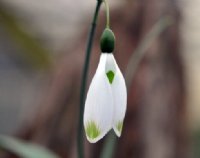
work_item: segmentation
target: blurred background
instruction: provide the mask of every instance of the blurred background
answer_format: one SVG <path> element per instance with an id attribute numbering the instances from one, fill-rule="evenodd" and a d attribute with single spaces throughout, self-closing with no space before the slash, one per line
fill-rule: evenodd
<path id="1" fill-rule="evenodd" d="M 79 97 L 81 76 L 85 55 L 88 34 L 96 2 L 95 0 L 75 0 L 45 0 L 41 1 L 25 0 L 0 0 L 0 134 L 14 136 L 20 139 L 43 146 L 54 152 L 61 158 L 77 158 L 77 146 L 76 141 L 79 111 Z M 200 20 L 199 0 L 109 0 L 111 13 L 111 26 L 116 36 L 116 46 L 114 54 L 121 70 L 125 74 L 129 60 L 151 29 L 158 21 L 166 16 L 170 17 L 173 23 L 159 34 L 146 51 L 128 88 L 128 102 L 127 111 L 121 138 L 117 142 L 111 157 L 118 158 L 200 158 L 200 69 Z M 88 83 L 89 84 L 97 66 L 100 54 L 99 41 L 102 31 L 105 26 L 105 19 L 104 6 L 102 5 L 97 26 L 90 64 Z M 85 153 L 87 158 L 103 158 L 102 153 L 106 138 L 93 145 L 89 144 L 85 138 Z M 18 156 L 0 148 L 0 158 L 15 158 Z"/>

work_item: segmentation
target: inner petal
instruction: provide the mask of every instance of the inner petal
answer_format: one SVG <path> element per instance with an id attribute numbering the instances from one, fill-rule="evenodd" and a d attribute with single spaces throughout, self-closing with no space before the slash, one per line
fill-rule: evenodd
<path id="1" fill-rule="evenodd" d="M 114 79 L 115 74 L 114 73 L 112 70 L 109 70 L 106 74 L 110 84 L 112 84 L 112 83 Z"/>
<path id="2" fill-rule="evenodd" d="M 112 53 L 108 54 L 107 55 L 106 61 L 105 70 L 109 83 L 112 84 L 113 83 L 116 71 L 116 63 L 114 57 Z"/>

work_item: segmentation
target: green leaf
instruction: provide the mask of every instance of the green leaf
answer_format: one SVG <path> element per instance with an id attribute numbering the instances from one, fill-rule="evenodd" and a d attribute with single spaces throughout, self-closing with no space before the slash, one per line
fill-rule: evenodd
<path id="1" fill-rule="evenodd" d="M 60 158 L 52 152 L 46 148 L 39 145 L 34 144 L 30 143 L 27 142 L 19 139 L 7 136 L 0 135 L 0 148 L 9 152 L 13 153 L 22 158 Z"/>

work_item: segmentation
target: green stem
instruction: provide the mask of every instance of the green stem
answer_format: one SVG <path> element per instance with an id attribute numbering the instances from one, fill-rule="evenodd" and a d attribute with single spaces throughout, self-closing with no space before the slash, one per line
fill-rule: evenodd
<path id="1" fill-rule="evenodd" d="M 83 128 L 83 119 L 84 105 L 85 95 L 86 87 L 87 77 L 89 65 L 91 50 L 93 43 L 94 36 L 96 28 L 96 24 L 98 16 L 98 15 L 102 1 L 103 0 L 97 0 L 97 3 L 93 19 L 89 35 L 86 51 L 85 61 L 83 70 L 81 83 L 80 96 L 80 101 L 79 118 L 78 132 L 77 139 L 78 157 L 80 158 L 84 158 L 84 149 Z"/>
<path id="2" fill-rule="evenodd" d="M 107 0 L 104 0 L 104 2 L 106 9 L 106 28 L 110 28 L 110 18 L 109 11 L 110 13 L 109 9 L 109 6 Z"/>

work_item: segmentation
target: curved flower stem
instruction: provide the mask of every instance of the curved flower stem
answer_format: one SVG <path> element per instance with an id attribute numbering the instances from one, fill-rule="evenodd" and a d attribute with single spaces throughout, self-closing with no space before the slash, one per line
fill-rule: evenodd
<path id="1" fill-rule="evenodd" d="M 100 7 L 102 2 L 102 0 L 97 0 L 96 8 L 95 11 L 89 35 L 86 51 L 85 61 L 83 70 L 81 83 L 80 96 L 80 101 L 79 118 L 78 132 L 77 139 L 78 157 L 80 158 L 84 158 L 84 147 L 83 142 L 84 144 L 83 137 L 83 118 L 84 106 L 85 94 L 87 78 L 88 71 L 90 58 L 91 50 L 93 43 L 94 36 L 96 27 L 96 24 Z"/>
<path id="2" fill-rule="evenodd" d="M 109 6 L 107 0 L 104 0 L 104 2 L 106 9 L 106 28 L 110 28 L 110 18 L 109 11 L 110 13 L 109 9 Z"/>

